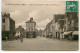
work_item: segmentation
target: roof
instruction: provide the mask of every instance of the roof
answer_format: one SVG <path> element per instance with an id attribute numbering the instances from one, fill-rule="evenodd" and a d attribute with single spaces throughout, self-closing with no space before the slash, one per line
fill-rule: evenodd
<path id="1" fill-rule="evenodd" d="M 10 14 L 5 12 L 6 13 L 2 12 L 1 11 L 2 17 L 2 18 L 5 17 L 11 19 L 13 21 L 14 21 L 10 16 Z"/>
<path id="2" fill-rule="evenodd" d="M 14 21 L 10 16 L 9 19 L 12 19 L 10 20 Z"/>
<path id="3" fill-rule="evenodd" d="M 33 17 L 31 17 L 29 21 L 25 22 L 28 23 L 36 23 L 33 19 Z"/>
<path id="4" fill-rule="evenodd" d="M 23 29 L 22 26 L 18 26 L 20 27 L 16 28 L 16 31 L 24 31 L 24 27 Z"/>

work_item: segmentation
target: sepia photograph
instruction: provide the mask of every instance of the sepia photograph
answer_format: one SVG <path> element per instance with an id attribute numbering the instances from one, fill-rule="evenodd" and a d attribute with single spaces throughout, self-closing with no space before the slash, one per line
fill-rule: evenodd
<path id="1" fill-rule="evenodd" d="M 2 35 L 1 33 L 1 42 L 2 42 L 1 44 L 2 48 L 0 48 L 4 51 L 78 51 L 79 49 L 79 8 L 78 10 L 79 5 L 79 1 L 78 0 L 74 1 L 76 0 L 72 0 L 66 1 L 67 0 L 61 1 L 63 0 L 55 1 L 57 0 L 53 1 L 43 1 L 41 0 L 37 1 L 21 0 L 2 0 L 1 15 L 2 23 L 1 27 L 2 25 L 1 31 Z"/>

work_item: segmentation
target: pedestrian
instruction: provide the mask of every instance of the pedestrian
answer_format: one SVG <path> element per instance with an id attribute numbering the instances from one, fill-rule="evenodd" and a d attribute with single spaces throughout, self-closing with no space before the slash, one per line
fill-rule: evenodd
<path id="1" fill-rule="evenodd" d="M 6 40 L 7 42 L 7 38 L 6 36 Z"/>
<path id="2" fill-rule="evenodd" d="M 72 42 L 72 36 L 69 37 Z"/>
<path id="3" fill-rule="evenodd" d="M 20 41 L 21 39 L 21 44 L 23 42 L 23 38 L 21 37 Z"/>

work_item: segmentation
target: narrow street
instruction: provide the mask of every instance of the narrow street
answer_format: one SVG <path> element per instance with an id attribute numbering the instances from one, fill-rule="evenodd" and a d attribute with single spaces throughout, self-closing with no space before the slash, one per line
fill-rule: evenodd
<path id="1" fill-rule="evenodd" d="M 78 41 L 73 41 L 65 40 L 61 40 L 49 38 L 41 37 L 38 37 L 34 38 L 31 39 L 29 38 L 24 38 L 23 44 L 22 42 L 21 44 L 20 40 L 8 41 L 6 42 L 2 41 L 2 49 L 4 50 L 8 50 L 15 51 L 13 50 L 24 51 L 51 51 L 58 50 L 63 51 L 61 50 L 66 50 L 70 51 L 71 50 L 78 50 Z"/>

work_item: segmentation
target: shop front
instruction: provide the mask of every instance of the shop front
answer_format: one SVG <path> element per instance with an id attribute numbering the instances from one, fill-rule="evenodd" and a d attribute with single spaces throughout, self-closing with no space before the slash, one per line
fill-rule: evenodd
<path id="1" fill-rule="evenodd" d="M 78 31 L 74 31 L 72 34 L 72 39 L 74 40 L 78 40 L 79 36 L 79 35 Z"/>

